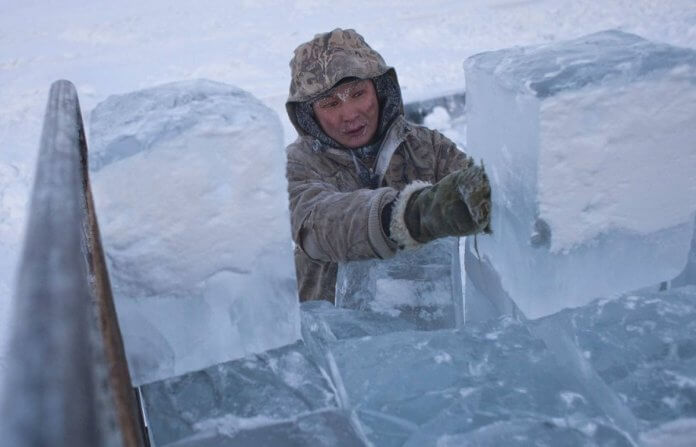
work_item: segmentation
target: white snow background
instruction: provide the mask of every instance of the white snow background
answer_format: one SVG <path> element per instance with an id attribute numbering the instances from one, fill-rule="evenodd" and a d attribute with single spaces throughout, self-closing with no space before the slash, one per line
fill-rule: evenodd
<path id="1" fill-rule="evenodd" d="M 696 2 L 692 0 L 618 0 L 598 1 L 542 0 L 398 1 L 336 0 L 330 3 L 317 0 L 279 1 L 115 1 L 111 2 L 0 0 L 0 377 L 6 361 L 3 353 L 11 326 L 11 299 L 19 253 L 22 246 L 27 202 L 32 182 L 48 89 L 54 80 L 64 78 L 76 84 L 86 124 L 91 110 L 110 95 L 123 93 L 172 81 L 202 78 L 233 84 L 248 91 L 275 110 L 283 122 L 286 143 L 296 136 L 285 115 L 284 103 L 289 83 L 289 62 L 294 48 L 314 35 L 337 27 L 356 28 L 398 73 L 405 102 L 424 99 L 465 89 L 462 62 L 474 53 L 514 46 L 564 40 L 612 27 L 658 41 L 696 49 Z M 439 117 L 430 121 L 447 128 L 447 118 Z"/>

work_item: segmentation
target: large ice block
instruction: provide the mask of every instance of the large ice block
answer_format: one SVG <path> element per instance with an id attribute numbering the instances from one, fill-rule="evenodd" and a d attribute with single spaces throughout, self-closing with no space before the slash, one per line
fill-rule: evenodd
<path id="1" fill-rule="evenodd" d="M 428 243 L 417 249 L 400 251 L 395 257 L 386 260 L 374 259 L 341 263 L 338 268 L 336 291 L 336 306 L 341 307 L 369 311 L 403 319 L 416 325 L 419 329 L 426 330 L 461 327 L 464 317 L 463 280 L 459 238 L 444 238 Z"/>
<path id="2" fill-rule="evenodd" d="M 694 234 L 691 243 L 691 245 L 687 263 L 684 269 L 677 277 L 672 280 L 671 285 L 674 287 L 678 287 L 686 285 L 696 285 L 696 226 L 695 224 Z"/>
<path id="3" fill-rule="evenodd" d="M 364 440 L 364 436 L 353 426 L 350 419 L 343 410 L 332 409 L 305 414 L 291 420 L 276 422 L 263 420 L 241 420 L 233 418 L 225 419 L 215 422 L 215 427 L 205 432 L 194 435 L 166 446 L 167 447 L 250 447 L 295 447 L 318 446 L 345 447 L 366 447 L 370 445 Z"/>
<path id="4" fill-rule="evenodd" d="M 294 342 L 300 337 L 299 311 L 289 225 L 282 129 L 276 114 L 246 92 L 229 85 L 201 80 L 175 83 L 108 98 L 92 112 L 90 139 L 92 184 L 121 328 L 133 382 L 137 385 L 188 372 Z"/>
<path id="5" fill-rule="evenodd" d="M 363 311 L 337 307 L 325 300 L 315 300 L 301 303 L 301 310 L 303 329 L 303 333 L 311 332 L 320 336 L 327 341 L 333 341 L 348 338 L 355 338 L 379 335 L 391 332 L 417 330 L 418 326 L 414 323 L 400 318 L 377 312 Z M 307 337 L 302 338 L 307 342 Z M 315 325 L 320 327 L 314 328 Z"/>
<path id="6" fill-rule="evenodd" d="M 696 415 L 694 403 L 696 346 L 696 287 L 690 286 L 661 292 L 653 291 L 629 294 L 619 298 L 598 300 L 581 307 L 532 321 L 507 317 L 469 324 L 458 330 L 419 331 L 412 323 L 380 313 L 334 307 L 328 302 L 302 303 L 303 342 L 144 386 L 143 390 L 150 427 L 157 445 L 197 446 L 212 445 L 371 445 L 380 446 L 505 445 L 632 446 L 649 434 L 651 439 L 682 420 L 692 420 Z M 570 371 L 575 367 L 536 336 L 535 326 L 563 327 L 579 346 L 577 353 L 607 382 L 609 394 L 616 394 L 638 418 L 637 430 L 629 431 L 606 410 L 605 399 Z"/>
<path id="7" fill-rule="evenodd" d="M 645 428 L 655 428 L 662 424 L 681 418 L 696 418 L 696 286 L 686 286 L 664 291 L 645 291 L 630 293 L 614 299 L 601 299 L 577 309 L 569 309 L 541 320 L 551 320 L 568 329 L 585 357 L 602 378 L 626 403 Z"/>
<path id="8" fill-rule="evenodd" d="M 479 239 L 480 253 L 499 279 L 497 290 L 510 296 L 528 318 L 540 317 L 566 307 L 582 305 L 597 297 L 628 291 L 674 278 L 685 266 L 693 228 L 696 202 L 696 51 L 646 41 L 637 36 L 617 31 L 606 31 L 574 40 L 535 47 L 509 49 L 475 55 L 465 63 L 467 90 L 468 153 L 483 158 L 493 185 L 493 236 Z"/>
<path id="9" fill-rule="evenodd" d="M 395 332 L 377 336 L 338 340 L 330 345 L 349 398 L 356 411 L 368 438 L 375 446 L 484 445 L 500 445 L 502 440 L 494 435 L 512 431 L 512 435 L 527 439 L 526 445 L 533 445 L 532 439 L 559 439 L 564 432 L 568 440 L 564 445 L 611 445 L 630 445 L 578 383 L 567 375 L 552 353 L 519 322 L 506 318 L 483 325 L 471 325 L 459 331 L 444 330 Z"/>
<path id="10" fill-rule="evenodd" d="M 312 412 L 338 407 L 337 400 L 329 384 L 321 374 L 302 342 L 298 342 L 292 345 L 249 356 L 176 377 L 148 384 L 142 387 L 143 398 L 151 436 L 156 445 L 162 445 L 203 434 L 213 429 L 229 426 L 236 420 L 238 429 L 249 428 L 249 424 L 264 425 L 283 423 Z"/>

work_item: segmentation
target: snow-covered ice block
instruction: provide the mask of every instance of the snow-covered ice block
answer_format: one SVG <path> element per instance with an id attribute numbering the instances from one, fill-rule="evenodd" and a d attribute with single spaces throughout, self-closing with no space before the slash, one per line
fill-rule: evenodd
<path id="1" fill-rule="evenodd" d="M 148 384 L 142 387 L 143 398 L 152 438 L 156 445 L 162 445 L 203 433 L 224 423 L 238 422 L 243 427 L 243 423 L 259 425 L 274 424 L 288 421 L 311 412 L 337 407 L 336 398 L 328 383 L 320 373 L 301 341 L 292 345 L 239 359 L 180 376 Z"/>
<path id="2" fill-rule="evenodd" d="M 137 385 L 162 379 L 291 343 L 300 338 L 300 321 L 289 222 L 282 129 L 276 114 L 246 92 L 229 85 L 202 80 L 175 83 L 108 98 L 92 112 L 89 140 L 92 183 L 117 309 L 133 382 Z"/>
<path id="3" fill-rule="evenodd" d="M 416 249 L 401 251 L 394 257 L 386 260 L 373 259 L 340 263 L 338 269 L 336 291 L 336 306 L 360 310 L 365 310 L 403 319 L 416 325 L 419 329 L 428 330 L 459 327 L 463 323 L 464 313 L 463 288 L 459 238 L 445 238 L 434 241 Z"/>
<path id="4" fill-rule="evenodd" d="M 528 48 L 515 48 L 475 55 L 466 61 L 468 152 L 483 159 L 493 184 L 493 236 L 479 239 L 480 253 L 495 269 L 500 281 L 497 288 L 510 296 L 528 318 L 540 317 L 567 307 L 582 305 L 597 297 L 628 291 L 674 278 L 685 266 L 693 228 L 696 202 L 696 51 L 646 41 L 637 36 L 617 31 L 606 31 L 570 41 Z"/>

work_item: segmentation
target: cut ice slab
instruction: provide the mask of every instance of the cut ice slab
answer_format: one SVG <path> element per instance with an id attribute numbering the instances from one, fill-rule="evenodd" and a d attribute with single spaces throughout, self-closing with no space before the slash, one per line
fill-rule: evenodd
<path id="1" fill-rule="evenodd" d="M 504 433 L 528 439 L 527 445 L 534 445 L 532 439 L 557 439 L 564 433 L 569 441 L 565 445 L 610 445 L 631 445 L 576 383 L 565 374 L 552 353 L 519 322 L 506 318 L 484 325 L 472 325 L 458 331 L 445 330 L 396 332 L 375 336 L 338 340 L 330 344 L 350 403 L 355 410 L 369 440 L 378 446 L 401 446 L 454 445 L 474 445 L 475 440 L 488 440 L 483 445 L 498 445 Z M 456 440 L 468 440 L 458 444 Z"/>
<path id="2" fill-rule="evenodd" d="M 379 335 L 391 332 L 399 332 L 413 330 L 417 330 L 418 326 L 412 322 L 392 316 L 374 312 L 349 309 L 337 307 L 325 300 L 318 300 L 301 303 L 303 334 L 309 334 L 313 337 L 320 337 L 324 343 L 347 338 L 355 338 Z M 307 343 L 308 335 L 302 338 Z"/>
<path id="3" fill-rule="evenodd" d="M 633 414 L 651 428 L 656 428 L 661 424 L 681 418 L 696 418 L 696 285 L 663 291 L 631 293 L 615 299 L 602 299 L 578 309 L 567 310 L 543 319 L 554 320 L 568 329 L 586 358 L 606 383 L 623 398 Z"/>
<path id="4" fill-rule="evenodd" d="M 467 145 L 472 156 L 483 158 L 492 183 L 493 199 L 493 236 L 479 238 L 479 253 L 494 269 L 501 282 L 496 287 L 509 295 L 529 319 L 551 314 L 563 308 L 583 305 L 595 298 L 636 289 L 674 278 L 685 266 L 694 223 L 696 203 L 696 51 L 650 42 L 631 34 L 609 30 L 570 41 L 535 47 L 509 49 L 475 55 L 465 63 L 467 90 Z M 482 292 L 487 292 L 482 284 L 473 284 Z"/>
<path id="5" fill-rule="evenodd" d="M 290 234 L 282 127 L 275 113 L 246 92 L 229 85 L 201 80 L 174 83 L 109 98 L 92 111 L 90 140 L 92 185 L 120 324 L 132 379 L 136 385 L 177 375 L 291 343 L 300 338 L 299 309 Z"/>
<path id="6" fill-rule="evenodd" d="M 338 268 L 336 291 L 336 305 L 340 307 L 373 312 L 399 318 L 414 324 L 418 329 L 425 330 L 460 327 L 463 323 L 464 311 L 463 282 L 459 238 L 443 238 L 424 245 L 417 249 L 400 251 L 392 259 L 374 259 L 341 263 Z"/>
<path id="7" fill-rule="evenodd" d="M 330 446 L 335 447 L 355 447 L 368 446 L 361 435 L 352 424 L 348 413 L 342 410 L 332 409 L 302 415 L 288 421 L 242 420 L 231 418 L 213 421 L 211 429 L 174 443 L 166 445 L 168 447 L 280 447 Z"/>
<path id="8" fill-rule="evenodd" d="M 225 431 L 247 429 L 262 425 L 281 424 L 312 412 L 337 407 L 337 401 L 329 383 L 322 375 L 302 342 L 292 345 L 210 367 L 202 370 L 144 385 L 142 389 L 144 404 L 152 438 L 158 446 L 187 438 L 202 436 L 214 429 Z"/>

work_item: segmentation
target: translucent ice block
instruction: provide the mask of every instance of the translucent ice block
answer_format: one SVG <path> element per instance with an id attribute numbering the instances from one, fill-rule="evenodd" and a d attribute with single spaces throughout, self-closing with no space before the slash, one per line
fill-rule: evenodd
<path id="1" fill-rule="evenodd" d="M 215 421 L 214 428 L 166 446 L 170 447 L 250 447 L 274 447 L 278 446 L 289 447 L 323 446 L 342 447 L 367 447 L 364 437 L 357 431 L 344 411 L 334 409 L 305 414 L 291 420 L 277 422 L 261 420 L 253 420 L 249 421 L 232 418 Z"/>
<path id="2" fill-rule="evenodd" d="M 696 196 L 696 51 L 647 41 L 637 36 L 612 30 L 569 41 L 534 47 L 509 49 L 475 55 L 465 62 L 467 85 L 467 148 L 473 156 L 483 158 L 493 186 L 493 236 L 479 239 L 480 254 L 495 271 L 500 280 L 499 286 L 529 318 L 536 318 L 567 307 L 580 306 L 597 297 L 632 290 L 672 279 L 684 269 L 693 229 Z M 476 284 L 485 295 L 486 287 Z"/>
<path id="3" fill-rule="evenodd" d="M 636 417 L 643 421 L 644 426 L 652 427 L 680 418 L 696 418 L 696 286 L 688 286 L 660 292 L 656 291 L 645 291 L 627 294 L 618 298 L 598 300 L 581 308 L 568 310 L 545 318 L 568 328 L 583 354 L 606 383 L 623 398 Z"/>
<path id="4" fill-rule="evenodd" d="M 397 317 L 374 312 L 349 309 L 337 307 L 327 301 L 321 300 L 302 302 L 301 310 L 303 325 L 303 333 L 307 332 L 304 326 L 309 325 L 321 325 L 321 328 L 307 328 L 311 332 L 316 333 L 329 341 L 333 341 L 348 338 L 355 338 L 378 335 L 391 332 L 407 331 L 418 329 L 416 324 Z"/>
<path id="5" fill-rule="evenodd" d="M 300 337 L 299 311 L 290 234 L 282 130 L 276 114 L 247 93 L 233 86 L 202 80 L 169 84 L 110 98 L 98 105 L 91 115 L 90 154 L 92 184 L 115 297 L 116 306 L 133 382 L 138 385 L 188 372 L 294 342 Z"/>
<path id="6" fill-rule="evenodd" d="M 459 238 L 444 238 L 432 242 L 416 249 L 401 251 L 394 257 L 386 260 L 376 259 L 343 263 L 339 264 L 336 290 L 336 306 L 350 309 L 365 310 L 403 319 L 414 324 L 420 329 L 427 330 L 459 327 L 463 321 L 463 290 Z"/>
<path id="7" fill-rule="evenodd" d="M 199 434 L 233 421 L 252 423 L 261 425 L 285 422 L 314 411 L 337 407 L 337 401 L 328 383 L 318 370 L 303 344 L 299 343 L 232 361 L 180 376 L 144 385 L 142 391 L 152 439 L 158 445 L 162 445 Z"/>
<path id="8" fill-rule="evenodd" d="M 530 436 L 545 426 L 549 437 L 555 431 L 563 431 L 579 439 L 566 445 L 582 445 L 599 433 L 609 432 L 604 439 L 625 440 L 593 402 L 562 369 L 551 352 L 520 323 L 508 318 L 482 326 L 471 326 L 459 331 L 446 330 L 397 332 L 371 337 L 339 340 L 331 345 L 345 388 L 370 441 L 379 446 L 414 446 L 437 445 L 447 439 L 454 441 L 467 434 L 463 439 L 479 440 L 477 433 L 494 431 L 512 421 L 518 421 L 523 426 L 516 429 Z M 582 427 L 604 427 L 594 433 L 582 433 Z M 500 445 L 484 435 L 491 442 L 479 445 Z"/>
<path id="9" fill-rule="evenodd" d="M 671 287 L 678 287 L 686 285 L 696 285 L 696 226 L 695 224 L 694 234 L 692 238 L 690 250 L 687 263 L 684 269 L 671 283 Z"/>

